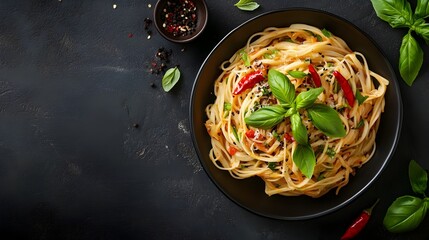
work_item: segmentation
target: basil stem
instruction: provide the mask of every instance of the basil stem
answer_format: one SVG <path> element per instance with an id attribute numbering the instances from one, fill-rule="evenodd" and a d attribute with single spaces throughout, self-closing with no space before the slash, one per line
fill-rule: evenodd
<path id="1" fill-rule="evenodd" d="M 399 65 L 399 70 L 401 76 L 410 87 L 418 75 L 418 74 L 423 63 L 423 51 L 416 40 L 412 36 L 410 30 L 403 38 L 402 43 L 400 48 Z"/>

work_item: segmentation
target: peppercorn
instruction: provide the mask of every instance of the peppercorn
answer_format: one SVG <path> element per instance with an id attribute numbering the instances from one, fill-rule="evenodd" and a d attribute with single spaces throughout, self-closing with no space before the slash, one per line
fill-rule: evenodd
<path id="1" fill-rule="evenodd" d="M 196 11 L 197 9 L 193 1 L 189 0 L 170 0 L 172 1 L 167 1 L 167 3 L 163 10 L 164 14 L 161 18 L 163 22 L 162 26 L 166 31 L 174 36 L 186 36 L 191 34 L 195 32 L 197 21 L 198 20 Z"/>

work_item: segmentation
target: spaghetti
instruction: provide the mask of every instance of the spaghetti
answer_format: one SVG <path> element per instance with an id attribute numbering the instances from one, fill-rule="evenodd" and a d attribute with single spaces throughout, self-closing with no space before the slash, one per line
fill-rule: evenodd
<path id="1" fill-rule="evenodd" d="M 376 148 L 375 140 L 381 114 L 384 110 L 385 101 L 384 96 L 389 81 L 369 69 L 365 57 L 361 53 L 352 51 L 343 40 L 326 30 L 303 24 L 295 24 L 284 28 L 268 28 L 251 36 L 244 47 L 221 65 L 222 72 L 214 84 L 215 102 L 206 107 L 207 120 L 205 125 L 211 138 L 212 149 L 209 154 L 214 165 L 219 169 L 229 171 L 233 178 L 241 179 L 258 176 L 265 182 L 265 192 L 269 195 L 278 194 L 288 196 L 306 195 L 314 198 L 322 196 L 330 190 L 336 188 L 336 193 L 349 182 L 350 176 L 355 174 L 356 170 L 372 158 Z M 286 117 L 267 128 L 255 127 L 246 123 L 246 119 L 260 109 L 275 105 L 282 106 L 282 101 L 277 98 L 267 80 L 267 73 L 271 69 L 286 75 L 292 84 L 296 94 L 320 87 L 322 91 L 317 97 L 314 104 L 329 106 L 337 112 L 345 132 L 344 137 L 330 137 L 316 127 L 306 110 L 299 110 L 302 122 L 307 130 L 308 145 L 314 154 L 315 163 L 311 170 L 311 176 L 306 176 L 292 159 L 299 144 L 292 133 L 291 119 Z M 350 103 L 350 98 L 356 98 L 355 102 Z M 349 89 L 343 88 L 343 84 L 347 84 Z M 344 76 L 341 82 L 338 75 Z M 262 76 L 251 77 L 258 74 Z"/>

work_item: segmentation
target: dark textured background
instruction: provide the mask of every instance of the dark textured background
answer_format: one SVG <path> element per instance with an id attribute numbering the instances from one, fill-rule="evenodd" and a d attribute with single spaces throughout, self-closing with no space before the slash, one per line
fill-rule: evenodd
<path id="1" fill-rule="evenodd" d="M 259 0 L 261 7 L 253 12 L 243 12 L 232 6 L 237 0 L 208 1 L 209 19 L 207 29 L 200 38 L 190 44 L 174 44 L 163 39 L 151 25 L 152 35 L 148 40 L 143 19 L 150 18 L 156 1 L 126 0 L 20 0 L 2 0 L 0 4 L 0 239 L 294 239 L 338 239 L 353 219 L 376 199 L 380 201 L 369 224 L 359 237 L 375 239 L 428 239 L 429 216 L 425 219 L 420 228 L 410 233 L 394 235 L 387 232 L 382 225 L 382 219 L 387 208 L 395 198 L 412 192 L 408 182 L 407 169 L 409 160 L 414 159 L 429 169 L 427 140 L 429 116 L 427 105 L 429 98 L 429 47 L 424 45 L 425 59 L 423 69 L 413 86 L 409 87 L 400 81 L 404 107 L 404 119 L 401 138 L 395 156 L 381 176 L 365 193 L 346 208 L 324 217 L 305 221 L 283 221 L 264 218 L 249 212 L 233 203 L 221 193 L 209 179 L 199 163 L 191 142 L 188 115 L 189 100 L 193 81 L 202 62 L 218 41 L 231 30 L 246 20 L 265 12 L 288 7 L 308 7 L 327 11 L 349 20 L 371 36 L 384 52 L 397 73 L 400 42 L 407 30 L 390 28 L 388 24 L 378 19 L 369 1 L 296 0 L 280 1 Z M 148 73 L 158 47 L 164 47 L 173 51 L 169 67 L 180 65 L 182 77 L 178 85 L 168 94 L 161 89 L 161 76 Z"/>

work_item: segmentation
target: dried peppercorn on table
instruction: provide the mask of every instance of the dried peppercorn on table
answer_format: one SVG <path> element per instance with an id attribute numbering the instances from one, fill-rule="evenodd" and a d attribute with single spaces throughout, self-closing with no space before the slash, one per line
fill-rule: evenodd
<path id="1" fill-rule="evenodd" d="M 390 234 L 382 225 L 383 216 L 391 202 L 400 195 L 413 194 L 408 179 L 408 164 L 411 159 L 417 160 L 425 169 L 429 168 L 427 157 L 427 141 L 429 114 L 426 106 L 429 90 L 429 70 L 424 67 L 413 86 L 409 87 L 401 81 L 398 69 L 399 47 L 405 30 L 393 29 L 386 23 L 378 19 L 369 1 L 343 1 L 339 4 L 323 0 L 258 1 L 261 6 L 253 12 L 242 11 L 233 6 L 236 1 L 208 1 L 209 19 L 205 32 L 193 42 L 182 44 L 168 42 L 157 33 L 151 21 L 155 1 L 105 1 L 57 0 L 45 1 L 3 0 L 0 7 L 0 239 L 310 239 L 339 239 L 362 210 L 372 205 L 376 198 L 380 199 L 367 225 L 357 237 L 363 239 L 428 239 L 428 216 L 416 231 L 403 234 Z M 194 79 L 200 66 L 213 47 L 230 31 L 245 21 L 264 12 L 290 7 L 307 7 L 327 11 L 349 20 L 373 38 L 383 51 L 397 73 L 404 106 L 404 118 L 401 138 L 394 157 L 380 177 L 367 191 L 345 208 L 320 218 L 302 221 L 281 221 L 258 216 L 234 204 L 218 190 L 202 169 L 192 145 L 188 120 L 189 97 Z M 162 74 L 167 68 L 179 66 L 182 75 L 178 84 L 167 94 L 161 87 Z M 429 49 L 425 44 L 425 67 L 429 61 Z"/>

